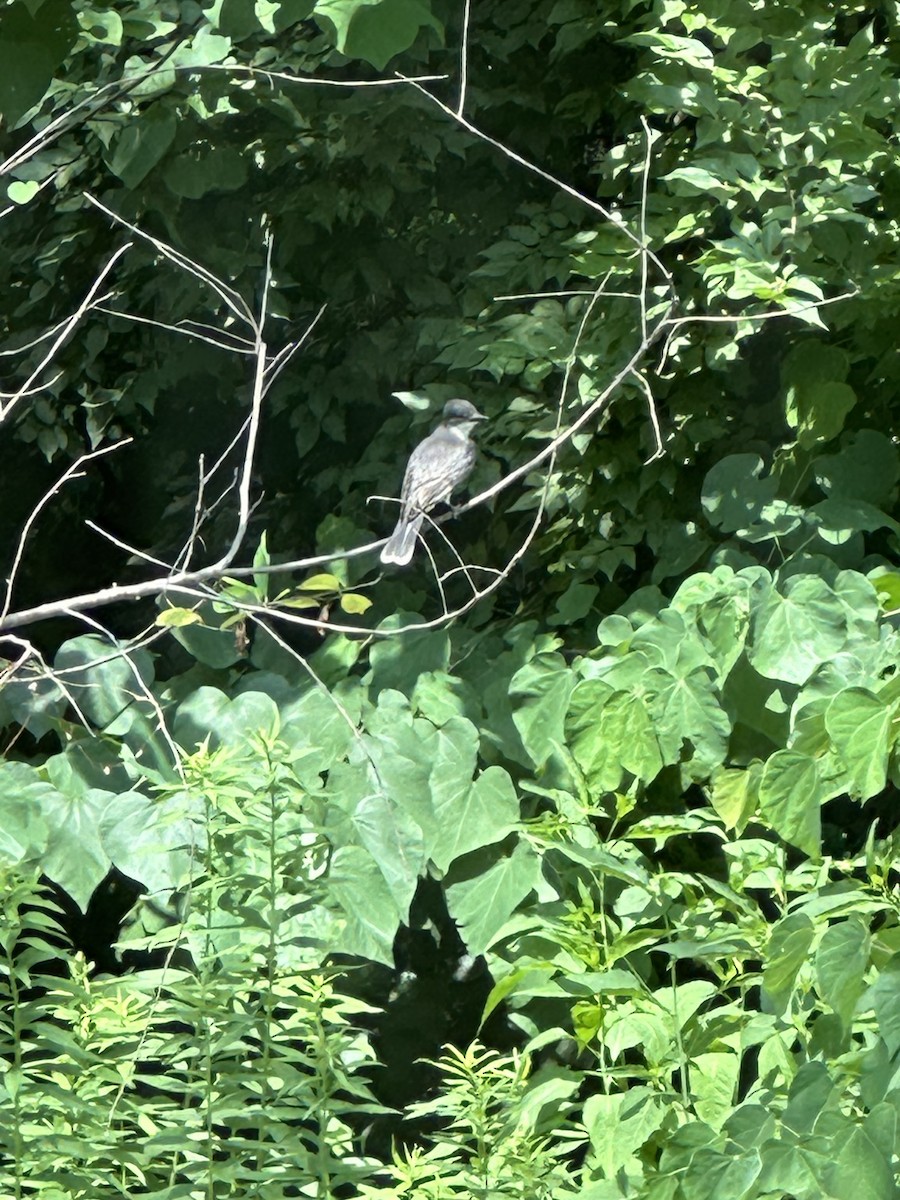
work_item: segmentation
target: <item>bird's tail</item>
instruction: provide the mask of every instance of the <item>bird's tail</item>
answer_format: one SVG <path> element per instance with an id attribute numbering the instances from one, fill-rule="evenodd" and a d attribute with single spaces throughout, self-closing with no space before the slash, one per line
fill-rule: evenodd
<path id="1" fill-rule="evenodd" d="M 382 550 L 380 557 L 381 563 L 388 564 L 406 565 L 411 559 L 414 552 L 418 533 L 424 518 L 422 513 L 410 516 L 402 515 L 389 539 Z"/>

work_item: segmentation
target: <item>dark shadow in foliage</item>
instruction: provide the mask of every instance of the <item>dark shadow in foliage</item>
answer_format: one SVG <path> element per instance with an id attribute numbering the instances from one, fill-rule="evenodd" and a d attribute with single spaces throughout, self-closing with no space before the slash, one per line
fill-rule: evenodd
<path id="1" fill-rule="evenodd" d="M 392 1143 L 416 1144 L 440 1127 L 436 1118 L 414 1123 L 402 1114 L 407 1105 L 434 1097 L 442 1075 L 428 1060 L 438 1058 L 447 1044 L 465 1049 L 477 1035 L 484 1044 L 494 1049 L 508 1049 L 521 1040 L 506 1020 L 504 1006 L 498 1007 L 479 1031 L 482 1012 L 493 983 L 483 957 L 471 957 L 448 910 L 440 882 L 428 877 L 421 879 L 411 908 L 409 924 L 401 927 L 394 941 L 394 968 L 367 963 L 348 973 L 346 989 L 382 1012 L 361 1022 L 369 1031 L 378 1063 L 369 1073 L 371 1089 L 379 1102 L 396 1111 L 374 1119 L 365 1131 L 366 1150 L 380 1158 L 389 1158 Z"/>

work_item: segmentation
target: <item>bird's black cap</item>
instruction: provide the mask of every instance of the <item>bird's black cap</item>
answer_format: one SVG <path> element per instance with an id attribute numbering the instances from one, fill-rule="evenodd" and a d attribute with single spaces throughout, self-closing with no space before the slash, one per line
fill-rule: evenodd
<path id="1" fill-rule="evenodd" d="M 478 421 L 487 419 L 484 414 L 480 413 L 469 401 L 459 398 L 448 400 L 443 411 L 443 420 L 463 420 Z"/>

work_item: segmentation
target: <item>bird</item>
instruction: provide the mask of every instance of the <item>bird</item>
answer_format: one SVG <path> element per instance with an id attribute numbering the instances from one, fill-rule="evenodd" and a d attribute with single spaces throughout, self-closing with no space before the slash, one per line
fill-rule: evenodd
<path id="1" fill-rule="evenodd" d="M 435 430 L 414 448 L 407 463 L 402 486 L 400 515 L 394 530 L 381 552 L 381 563 L 403 565 L 410 561 L 413 555 L 419 530 L 426 514 L 439 503 L 448 502 L 452 493 L 468 479 L 476 460 L 476 447 L 470 436 L 478 422 L 488 419 L 467 400 L 456 398 L 448 401 L 443 410 L 442 420 Z"/>

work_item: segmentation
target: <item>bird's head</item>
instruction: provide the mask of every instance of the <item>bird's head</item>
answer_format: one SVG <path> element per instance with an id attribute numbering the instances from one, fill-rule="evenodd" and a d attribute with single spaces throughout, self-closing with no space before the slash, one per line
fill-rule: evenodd
<path id="1" fill-rule="evenodd" d="M 469 401 L 459 398 L 448 400 L 443 411 L 443 421 L 452 424 L 474 423 L 486 420 L 485 415 L 479 412 Z"/>

